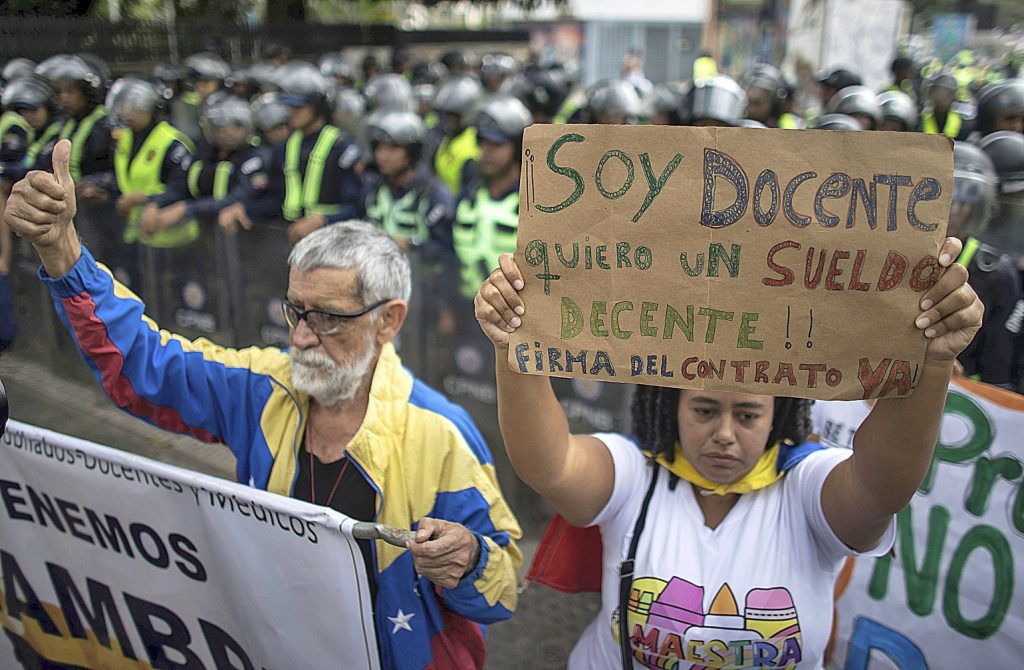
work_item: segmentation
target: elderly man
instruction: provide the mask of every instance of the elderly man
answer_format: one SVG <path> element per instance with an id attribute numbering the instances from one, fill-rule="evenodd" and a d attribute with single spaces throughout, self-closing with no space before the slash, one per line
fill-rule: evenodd
<path id="1" fill-rule="evenodd" d="M 308 236 L 291 252 L 289 286 L 283 309 L 290 328 L 291 350 L 261 349 L 229 350 L 162 332 L 143 312 L 145 307 L 80 246 L 72 220 L 76 211 L 75 190 L 68 166 L 70 145 L 65 139 L 54 150 L 55 175 L 35 171 L 14 188 L 4 216 L 13 230 L 36 246 L 56 308 L 109 397 L 123 409 L 160 427 L 230 446 L 236 457 L 239 482 L 337 509 L 355 518 L 418 529 L 406 550 L 378 542 L 362 546 L 374 604 L 378 646 L 383 668 L 481 668 L 484 655 L 483 626 L 509 617 L 516 603 L 516 572 L 522 557 L 514 542 L 522 534 L 497 486 L 491 455 L 468 415 L 404 370 L 392 344 L 405 318 L 410 287 L 409 266 L 394 241 L 368 223 L 337 223 Z M 338 659 L 301 659 L 311 667 Z"/>

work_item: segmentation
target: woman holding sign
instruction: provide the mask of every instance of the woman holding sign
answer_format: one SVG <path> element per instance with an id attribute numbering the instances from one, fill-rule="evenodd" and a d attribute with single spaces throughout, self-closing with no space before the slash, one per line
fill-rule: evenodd
<path id="1" fill-rule="evenodd" d="M 686 668 L 821 667 L 831 625 L 833 583 L 847 554 L 881 555 L 888 551 L 894 539 L 894 514 L 908 503 L 930 465 L 953 363 L 980 327 L 983 308 L 967 281 L 967 270 L 954 263 L 962 243 L 949 237 L 941 250 L 942 277 L 922 298 L 916 325 L 928 340 L 925 364 L 913 396 L 879 400 L 856 434 L 853 452 L 804 443 L 810 430 L 808 400 L 761 395 L 639 386 L 632 404 L 633 434 L 573 435 L 547 378 L 514 373 L 505 362 L 510 334 L 531 316 L 517 293 L 524 287 L 523 274 L 507 253 L 474 298 L 477 320 L 496 348 L 499 419 L 509 457 L 519 476 L 548 500 L 574 526 L 600 526 L 603 543 L 602 610 L 575 646 L 569 661 L 570 669 L 671 667 Z"/>

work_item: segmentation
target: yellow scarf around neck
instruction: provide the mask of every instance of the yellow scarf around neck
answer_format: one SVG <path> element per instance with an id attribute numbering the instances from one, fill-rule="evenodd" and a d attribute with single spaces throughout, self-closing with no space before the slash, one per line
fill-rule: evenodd
<path id="1" fill-rule="evenodd" d="M 784 473 L 779 471 L 777 466 L 781 443 L 777 443 L 766 450 L 751 470 L 742 479 L 730 484 L 715 484 L 702 476 L 683 454 L 681 445 L 677 442 L 674 449 L 674 459 L 670 461 L 667 454 L 660 454 L 655 461 L 680 478 L 714 495 L 744 494 L 767 487 L 782 478 Z"/>

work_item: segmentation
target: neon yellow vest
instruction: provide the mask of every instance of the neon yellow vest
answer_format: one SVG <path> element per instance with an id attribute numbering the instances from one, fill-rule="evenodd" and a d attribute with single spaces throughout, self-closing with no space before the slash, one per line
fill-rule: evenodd
<path id="1" fill-rule="evenodd" d="M 802 125 L 798 116 L 789 112 L 787 112 L 780 115 L 778 121 L 778 128 L 785 129 L 800 129 Z"/>
<path id="2" fill-rule="evenodd" d="M 105 106 L 100 105 L 95 108 L 79 122 L 73 119 L 67 119 L 60 133 L 60 139 L 70 139 L 72 144 L 70 159 L 70 172 L 75 181 L 81 178 L 81 162 L 82 152 L 88 137 L 98 121 L 106 116 Z"/>
<path id="3" fill-rule="evenodd" d="M 24 159 L 25 165 L 30 168 L 34 167 L 39 154 L 45 145 L 57 136 L 62 128 L 60 122 L 54 122 L 49 125 L 35 141 L 30 144 Z"/>
<path id="4" fill-rule="evenodd" d="M 320 202 L 320 198 L 326 161 L 331 150 L 340 135 L 339 129 L 331 125 L 325 125 L 309 155 L 304 176 L 300 171 L 301 146 L 303 137 L 302 131 L 294 131 L 287 141 L 284 171 L 286 191 L 282 209 L 285 220 L 294 221 L 308 215 L 329 215 L 340 211 L 340 204 L 325 204 Z"/>
<path id="5" fill-rule="evenodd" d="M 717 65 L 713 58 L 706 56 L 696 58 L 693 64 L 693 79 L 696 80 L 709 78 L 718 74 Z"/>
<path id="6" fill-rule="evenodd" d="M 449 189 L 453 193 L 459 193 L 461 189 L 462 170 L 466 162 L 479 159 L 480 153 L 477 142 L 476 131 L 475 127 L 468 127 L 456 136 L 451 138 L 445 137 L 438 149 L 434 163 L 435 173 Z"/>
<path id="7" fill-rule="evenodd" d="M 230 179 L 234 171 L 234 164 L 230 161 L 226 160 L 216 163 L 213 183 L 212 196 L 217 199 L 222 199 L 226 197 L 230 186 Z M 204 165 L 204 161 L 196 160 L 190 166 L 187 177 L 188 191 L 193 198 L 199 198 L 204 196 L 199 187 L 199 181 Z"/>
<path id="8" fill-rule="evenodd" d="M 969 266 L 974 256 L 980 247 L 981 243 L 977 238 L 969 237 L 966 241 L 959 256 L 956 261 L 959 264 L 965 267 Z"/>
<path id="9" fill-rule="evenodd" d="M 962 122 L 960 115 L 951 109 L 947 114 L 946 121 L 941 133 L 954 140 L 960 133 Z M 922 131 L 927 134 L 939 134 L 939 129 L 933 111 L 927 108 L 922 115 Z"/>
<path id="10" fill-rule="evenodd" d="M 501 200 L 493 200 L 486 187 L 480 187 L 471 199 L 466 199 L 458 204 L 453 232 L 454 246 L 461 265 L 461 290 L 464 297 L 472 299 L 483 281 L 498 262 L 500 253 L 515 252 L 517 240 L 519 197 L 519 192 L 512 193 Z"/>
<path id="11" fill-rule="evenodd" d="M 30 144 L 34 141 L 35 131 L 27 121 L 19 114 L 13 111 L 8 111 L 0 115 L 0 140 L 14 127 L 20 128 L 26 132 L 27 136 L 27 143 Z"/>
<path id="12" fill-rule="evenodd" d="M 372 202 L 368 202 L 366 209 L 367 218 L 378 225 L 392 238 L 422 241 L 427 239 L 429 232 L 425 210 L 429 200 L 425 197 L 419 198 L 421 192 L 417 189 L 411 190 L 396 201 L 388 184 L 381 184 Z"/>
<path id="13" fill-rule="evenodd" d="M 140 193 L 147 195 L 157 195 L 164 192 L 166 186 L 161 182 L 160 175 L 165 155 L 174 141 L 181 141 L 191 152 L 193 144 L 186 136 L 165 121 L 161 121 L 149 133 L 136 154 L 132 157 L 133 134 L 130 129 L 125 129 L 118 138 L 115 155 L 115 173 L 119 189 L 123 194 Z M 171 228 L 152 235 L 141 234 L 138 227 L 143 205 L 134 207 L 129 215 L 123 241 L 129 244 L 137 242 L 156 248 L 175 248 L 187 245 L 198 239 L 200 232 L 199 223 L 194 219 L 184 220 Z"/>

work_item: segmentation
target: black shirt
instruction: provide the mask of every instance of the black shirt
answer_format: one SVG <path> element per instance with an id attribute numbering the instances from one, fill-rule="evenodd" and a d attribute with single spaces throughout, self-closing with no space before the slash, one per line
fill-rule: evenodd
<path id="1" fill-rule="evenodd" d="M 299 472 L 293 491 L 292 498 L 324 506 L 330 498 L 329 507 L 358 521 L 374 521 L 376 514 L 376 493 L 357 467 L 346 458 L 332 463 L 322 463 L 316 456 L 311 457 L 315 475 L 315 486 L 311 486 L 310 472 L 311 456 L 303 440 L 298 455 Z M 370 595 L 371 605 L 375 606 L 376 589 L 375 566 L 373 555 L 372 540 L 356 540 L 364 561 Z M 312 488 L 315 488 L 316 500 L 312 500 Z M 332 499 L 330 493 L 338 484 Z"/>

